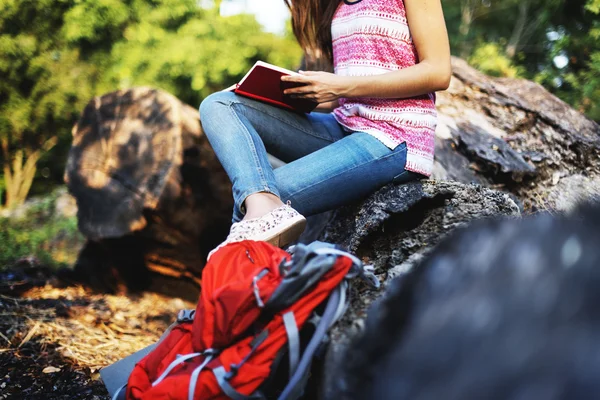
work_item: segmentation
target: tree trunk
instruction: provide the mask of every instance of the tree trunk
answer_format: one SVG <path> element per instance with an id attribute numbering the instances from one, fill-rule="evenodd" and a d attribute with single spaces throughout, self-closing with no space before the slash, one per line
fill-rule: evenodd
<path id="1" fill-rule="evenodd" d="M 12 156 L 10 152 L 10 147 L 7 139 L 2 139 L 1 144 L 4 162 L 3 169 L 6 197 L 5 207 L 9 209 L 24 203 L 31 187 L 37 168 L 37 162 L 41 156 L 55 146 L 58 137 L 52 137 L 45 142 L 40 148 L 28 153 L 22 149 L 18 149 Z M 13 161 L 12 168 L 10 162 L 11 158 Z"/>
<path id="2" fill-rule="evenodd" d="M 506 54 L 510 59 L 514 58 L 519 49 L 527 21 L 528 23 L 530 0 L 522 0 L 519 4 L 519 12 L 516 23 L 514 27 L 512 35 L 506 48 Z"/>
<path id="3" fill-rule="evenodd" d="M 433 178 L 453 180 L 466 183 L 474 182 L 511 193 L 520 202 L 522 210 L 531 211 L 569 208 L 587 189 L 583 187 L 565 192 L 560 185 L 583 175 L 590 188 L 600 183 L 600 126 L 551 94 L 538 84 L 520 79 L 489 77 L 468 66 L 466 62 L 457 58 L 452 58 L 453 76 L 449 89 L 438 94 L 436 106 L 439 112 L 439 121 L 436 133 L 436 160 Z"/>
<path id="4" fill-rule="evenodd" d="M 468 37 L 470 32 L 471 26 L 473 19 L 474 11 L 472 1 L 468 0 L 463 2 L 461 6 L 461 20 L 459 28 L 459 33 L 462 40 L 459 46 L 460 49 L 459 54 L 461 58 L 466 58 L 470 55 L 471 47 L 468 41 Z"/>
<path id="5" fill-rule="evenodd" d="M 79 230 L 90 240 L 81 253 L 76 268 L 77 273 L 101 290 L 164 288 L 166 292 L 182 294 L 180 282 L 187 282 L 184 293 L 195 300 L 198 293 L 200 273 L 207 253 L 225 237 L 231 218 L 232 203 L 231 186 L 227 177 L 201 129 L 198 112 L 165 92 L 147 88 L 138 88 L 125 91 L 114 92 L 94 99 L 87 105 L 80 120 L 73 130 L 73 142 L 64 176 L 70 191 L 77 201 Z"/>

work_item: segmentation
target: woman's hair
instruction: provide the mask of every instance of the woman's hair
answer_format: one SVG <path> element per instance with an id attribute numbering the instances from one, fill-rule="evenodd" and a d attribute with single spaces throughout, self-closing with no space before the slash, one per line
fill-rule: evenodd
<path id="1" fill-rule="evenodd" d="M 292 0 L 283 0 L 291 11 L 293 32 L 304 51 L 306 57 L 305 62 L 307 66 L 326 70 L 331 68 L 333 62 L 331 28 L 333 16 L 341 0 L 294 0 L 292 5 Z"/>

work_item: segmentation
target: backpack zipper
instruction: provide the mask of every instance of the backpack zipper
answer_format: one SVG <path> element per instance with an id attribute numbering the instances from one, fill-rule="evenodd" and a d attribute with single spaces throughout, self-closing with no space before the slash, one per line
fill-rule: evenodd
<path id="1" fill-rule="evenodd" d="M 250 250 L 246 249 L 246 254 L 250 261 L 254 264 L 255 264 L 255 262 L 251 256 L 249 251 Z"/>

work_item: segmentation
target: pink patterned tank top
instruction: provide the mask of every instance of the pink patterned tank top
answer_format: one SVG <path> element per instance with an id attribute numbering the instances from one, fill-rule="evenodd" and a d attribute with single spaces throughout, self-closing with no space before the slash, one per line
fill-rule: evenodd
<path id="1" fill-rule="evenodd" d="M 335 14 L 332 23 L 333 60 L 335 74 L 343 76 L 361 76 L 381 74 L 415 65 L 419 59 L 409 29 L 403 0 L 362 0 L 353 4 L 342 1 Z M 391 149 L 406 141 L 407 149 L 407 161 L 405 169 L 430 176 L 433 170 L 435 129 L 437 124 L 437 114 L 435 106 L 435 93 L 431 93 L 421 96 L 401 99 L 367 98 L 339 98 L 340 106 L 333 111 L 335 118 L 347 131 L 361 131 L 372 135 Z"/>

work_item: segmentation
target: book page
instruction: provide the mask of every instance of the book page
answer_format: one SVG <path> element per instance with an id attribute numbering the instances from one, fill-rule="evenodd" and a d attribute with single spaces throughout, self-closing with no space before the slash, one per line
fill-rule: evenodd
<path id="1" fill-rule="evenodd" d="M 239 84 L 234 84 L 220 91 L 223 92 L 232 91 L 236 89 L 238 85 Z"/>
<path id="2" fill-rule="evenodd" d="M 272 69 L 285 74 L 290 75 L 300 75 L 300 74 L 294 71 L 290 70 L 271 64 L 261 61 L 257 61 L 255 65 L 257 66 L 261 66 Z"/>
<path id="3" fill-rule="evenodd" d="M 239 85 L 242 85 L 243 83 L 247 78 L 247 77 L 251 75 L 255 68 L 259 66 L 270 69 L 276 71 L 277 71 L 286 75 L 301 75 L 297 73 L 297 72 L 273 65 L 259 60 L 253 66 L 242 79 L 239 83 Z"/>

